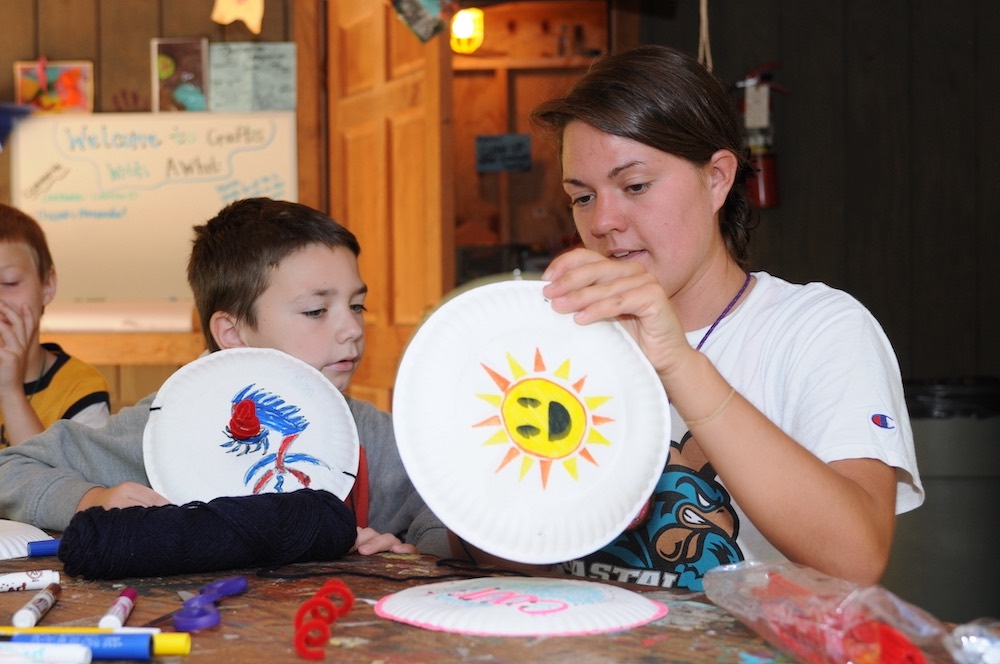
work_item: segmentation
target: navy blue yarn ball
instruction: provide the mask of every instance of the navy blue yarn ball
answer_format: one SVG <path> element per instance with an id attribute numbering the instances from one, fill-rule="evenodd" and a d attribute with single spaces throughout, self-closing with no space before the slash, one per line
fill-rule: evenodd
<path id="1" fill-rule="evenodd" d="M 297 562 L 334 560 L 349 552 L 356 539 L 356 519 L 352 511 L 331 492 L 301 488 L 293 492 L 217 498 L 208 502 L 192 502 L 181 506 L 139 507 L 106 510 L 97 506 L 77 513 L 63 533 L 58 553 L 66 574 L 94 580 L 152 576 L 164 576 L 287 564 Z"/>

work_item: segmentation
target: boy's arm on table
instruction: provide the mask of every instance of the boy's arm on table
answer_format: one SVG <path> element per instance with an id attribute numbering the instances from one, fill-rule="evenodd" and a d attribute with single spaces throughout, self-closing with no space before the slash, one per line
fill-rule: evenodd
<path id="1" fill-rule="evenodd" d="M 152 395 L 132 407 L 123 409 L 109 420 L 105 428 L 95 429 L 62 419 L 19 446 L 0 452 L 0 517 L 29 523 L 44 529 L 63 531 L 75 513 L 82 497 L 94 487 L 111 487 L 128 481 L 148 486 L 142 454 L 142 435 L 149 413 Z"/>

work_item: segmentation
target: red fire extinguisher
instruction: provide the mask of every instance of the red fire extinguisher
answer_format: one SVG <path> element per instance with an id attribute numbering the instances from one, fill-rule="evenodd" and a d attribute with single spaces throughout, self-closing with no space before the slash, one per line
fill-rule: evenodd
<path id="1" fill-rule="evenodd" d="M 740 102 L 744 124 L 744 136 L 750 160 L 754 168 L 754 173 L 747 181 L 748 196 L 751 203 L 760 208 L 771 208 L 777 206 L 780 201 L 778 183 L 777 156 L 774 149 L 774 130 L 771 113 L 771 90 L 788 93 L 786 88 L 775 83 L 772 79 L 772 71 L 778 67 L 778 63 L 768 63 L 750 72 L 736 85 L 743 90 L 743 97 Z"/>

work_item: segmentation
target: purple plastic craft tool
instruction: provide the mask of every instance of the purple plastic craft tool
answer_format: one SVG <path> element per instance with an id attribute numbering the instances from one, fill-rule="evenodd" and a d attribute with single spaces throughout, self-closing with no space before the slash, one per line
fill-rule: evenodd
<path id="1" fill-rule="evenodd" d="M 248 585 L 246 577 L 242 576 L 236 576 L 220 580 L 204 586 L 199 590 L 199 594 L 185 601 L 183 608 L 174 614 L 173 619 L 176 630 L 187 632 L 210 628 L 219 624 L 221 619 L 215 603 L 226 597 L 244 592 Z"/>

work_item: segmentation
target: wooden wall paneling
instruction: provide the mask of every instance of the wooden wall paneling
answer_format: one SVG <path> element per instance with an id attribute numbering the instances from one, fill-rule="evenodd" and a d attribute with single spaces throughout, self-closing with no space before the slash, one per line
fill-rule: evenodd
<path id="1" fill-rule="evenodd" d="M 445 117 L 438 115 L 441 71 L 435 72 L 436 55 L 441 52 L 440 45 L 447 40 L 441 35 L 430 40 L 431 48 L 426 47 L 393 12 L 385 15 L 387 103 L 387 142 L 391 187 L 388 217 L 391 240 L 390 270 L 392 289 L 393 322 L 398 325 L 415 326 L 443 293 L 441 274 L 443 259 L 439 164 L 443 160 L 440 128 Z M 449 106 L 447 117 L 453 112 Z"/>
<path id="2" fill-rule="evenodd" d="M 391 173 L 407 172 L 410 176 L 393 182 L 390 202 L 391 264 L 393 320 L 397 323 L 416 326 L 427 311 L 428 305 L 437 301 L 441 294 L 441 284 L 435 279 L 438 272 L 435 268 L 441 261 L 441 248 L 437 230 L 441 224 L 441 219 L 430 219 L 428 212 L 428 196 L 432 183 L 426 179 L 434 175 L 425 168 L 429 158 L 425 137 L 434 119 L 428 118 L 421 107 L 394 114 L 389 118 L 389 141 Z"/>
<path id="3" fill-rule="evenodd" d="M 484 24 L 484 42 L 474 57 L 504 56 L 514 58 L 539 58 L 566 57 L 586 51 L 598 50 L 604 52 L 607 48 L 607 3 L 603 0 L 579 0 L 572 2 L 554 0 L 500 4 L 486 8 Z M 579 31 L 580 43 L 575 43 L 575 31 Z"/>
<path id="4" fill-rule="evenodd" d="M 118 407 L 133 405 L 138 401 L 158 390 L 169 377 L 183 365 L 171 365 L 131 366 L 121 367 L 118 389 Z"/>
<path id="5" fill-rule="evenodd" d="M 957 0 L 943 9 L 940 3 L 924 0 L 910 2 L 914 49 L 911 55 L 912 115 L 912 198 L 913 204 L 912 287 L 911 308 L 915 317 L 912 365 L 914 376 L 928 378 L 970 374 L 976 371 L 974 332 L 978 323 L 975 292 L 977 266 L 975 262 L 976 220 L 975 201 L 967 184 L 976 182 L 975 127 L 968 119 L 975 117 L 975 85 L 970 73 L 975 71 L 975 46 L 969 36 L 975 34 L 974 0 Z"/>
<path id="6" fill-rule="evenodd" d="M 995 267 L 1000 251 L 1000 233 L 996 230 L 1000 217 L 1000 197 L 996 196 L 997 185 L 1000 181 L 1000 117 L 996 110 L 1000 107 L 1000 31 L 1000 9 L 995 2 L 976 3 L 975 42 L 977 51 L 975 64 L 976 96 L 975 120 L 978 171 L 975 187 L 977 205 L 976 220 L 975 259 L 977 263 L 976 281 L 974 295 L 981 321 L 975 334 L 977 353 L 975 373 L 986 376 L 1000 376 L 1000 272 Z"/>
<path id="7" fill-rule="evenodd" d="M 10 151 L 5 149 L 3 152 L 0 152 L 0 203 L 11 204 L 12 201 L 10 180 L 11 176 Z"/>
<path id="8" fill-rule="evenodd" d="M 359 269 L 369 289 L 366 305 L 368 312 L 365 316 L 369 323 L 385 324 L 391 321 L 391 286 L 389 270 L 385 267 L 391 265 L 391 238 L 388 226 L 388 203 L 383 190 L 376 184 L 385 181 L 387 166 L 386 161 L 387 147 L 383 118 L 376 118 L 369 122 L 355 124 L 344 131 L 339 138 L 342 157 L 341 163 L 350 164 L 350 168 L 341 168 L 331 175 L 341 183 L 342 198 L 336 201 L 336 206 L 342 209 L 338 219 L 354 232 L 361 246 Z"/>
<path id="9" fill-rule="evenodd" d="M 728 88 L 744 78 L 751 71 L 768 63 L 777 62 L 784 66 L 785 54 L 781 52 L 781 0 L 761 0 L 753 3 L 709 3 L 709 27 L 713 74 Z M 754 269 L 763 269 L 780 276 L 784 274 L 789 257 L 784 252 L 784 232 L 787 225 L 802 222 L 789 216 L 787 205 L 760 211 L 759 224 L 753 235 L 751 246 Z M 775 94 L 772 103 L 775 127 L 775 148 L 778 155 L 783 151 L 785 142 L 791 140 L 781 125 L 788 101 Z M 698 16 L 697 3 L 684 3 L 694 8 L 694 25 L 695 49 L 689 52 L 697 56 Z M 790 168 L 788 158 L 778 159 L 779 188 L 785 171 Z M 781 82 L 781 69 L 775 72 L 775 79 Z M 738 93 L 731 91 L 735 102 Z"/>
<path id="10" fill-rule="evenodd" d="M 117 365 L 94 365 L 97 370 L 102 374 L 108 383 L 109 393 L 110 409 L 111 413 L 115 413 L 120 409 L 122 405 L 120 397 L 121 392 L 120 385 L 121 366 Z"/>
<path id="11" fill-rule="evenodd" d="M 385 76 L 386 80 L 398 79 L 412 73 L 419 72 L 424 63 L 422 43 L 400 19 L 393 14 L 387 14 L 386 19 L 385 32 L 387 43 L 387 48 L 385 62 L 386 69 Z M 432 39 L 442 39 L 442 34 Z"/>
<path id="12" fill-rule="evenodd" d="M 442 219 L 451 219 L 455 211 L 440 190 L 450 191 L 451 183 L 442 162 L 442 138 L 452 110 L 443 108 L 442 74 L 445 41 L 437 38 L 422 46 L 400 44 L 401 39 L 417 40 L 396 18 L 389 4 L 376 0 L 329 4 L 328 39 L 331 56 L 327 89 L 329 128 L 331 145 L 329 175 L 332 211 L 357 234 L 362 244 L 361 275 L 369 284 L 366 358 L 352 382 L 352 391 L 385 408 L 389 407 L 398 360 L 416 322 L 442 296 L 443 275 L 453 261 L 442 256 L 444 243 L 451 241 L 442 230 Z"/>
<path id="13" fill-rule="evenodd" d="M 456 71 L 453 78 L 454 156 L 456 175 L 455 199 L 456 219 L 459 236 L 455 237 L 458 244 L 495 244 L 507 236 L 501 222 L 500 173 L 477 173 L 475 136 L 503 133 L 507 131 L 507 106 L 495 98 L 495 92 L 501 89 L 496 69 Z"/>
<path id="14" fill-rule="evenodd" d="M 289 41 L 292 35 L 291 22 L 291 16 L 292 10 L 290 4 L 296 0 L 266 0 L 262 21 L 260 34 L 253 34 L 242 20 L 238 20 L 222 27 L 222 41 L 233 42 L 262 41 L 278 42 Z M 210 19 L 210 12 L 205 18 Z"/>
<path id="15" fill-rule="evenodd" d="M 391 225 L 395 237 L 393 271 L 396 324 L 404 326 L 416 325 L 455 283 L 454 221 L 455 215 L 453 150 L 454 146 L 451 52 L 447 37 L 442 35 L 423 43 L 393 15 L 387 30 L 390 46 L 404 39 L 410 43 L 410 49 L 391 49 L 393 67 L 390 72 L 402 88 L 393 93 L 397 100 L 390 108 L 390 180 L 394 191 L 390 212 Z M 411 190 L 418 188 L 412 197 L 399 196 L 395 191 L 399 183 Z M 414 261 L 414 249 L 422 242 L 426 248 L 419 260 Z M 405 54 L 413 66 L 401 66 L 401 54 Z M 417 298 L 411 301 L 400 290 L 405 284 L 406 293 L 411 293 Z"/>
<path id="16" fill-rule="evenodd" d="M 752 70 L 769 62 L 782 60 L 780 30 L 781 8 L 777 0 L 768 0 L 754 3 L 709 3 L 709 40 L 712 57 L 712 72 L 727 89 Z M 674 2 L 666 3 L 645 0 L 640 4 L 643 16 L 640 26 L 641 43 L 663 44 L 697 56 L 699 47 L 700 15 L 698 2 Z M 785 207 L 780 207 L 761 211 L 758 225 L 753 234 L 750 247 L 753 269 L 761 269 L 782 276 L 784 263 L 782 232 Z M 777 152 L 782 151 L 782 141 L 790 140 L 780 127 L 783 109 L 778 98 L 775 109 Z M 779 187 L 783 171 L 789 168 L 788 159 L 779 159 Z M 735 104 L 738 97 L 736 91 L 731 91 Z M 789 223 L 801 223 L 801 219 L 789 219 Z"/>
<path id="17" fill-rule="evenodd" d="M 909 279 L 911 246 L 916 208 L 912 195 L 911 166 L 914 155 L 910 110 L 911 106 L 911 39 L 906 0 L 893 0 L 880 3 L 845 3 L 845 35 L 844 50 L 847 76 L 843 106 L 847 124 L 844 136 L 846 155 L 843 196 L 849 233 L 844 248 L 848 253 L 848 275 L 843 287 L 862 301 L 879 320 L 893 344 L 904 375 L 911 373 L 914 344 L 912 326 L 920 320 L 913 308 L 919 298 L 913 299 Z"/>
<path id="18" fill-rule="evenodd" d="M 665 44 L 694 55 L 698 53 L 699 19 L 699 3 L 656 0 L 640 0 L 640 9 L 642 13 L 639 42 L 645 44 Z M 716 37 L 716 50 L 721 51 L 719 44 L 728 47 L 730 40 L 717 29 L 713 28 L 710 33 Z M 709 3 L 710 25 L 712 17 L 716 16 L 719 9 L 718 3 Z"/>
<path id="19" fill-rule="evenodd" d="M 3 39 L 0 39 L 0 99 L 10 102 L 14 102 L 13 63 L 18 60 L 33 59 L 37 57 L 37 26 L 35 10 L 35 0 L 4 0 L 0 5 L 0 25 L 5 26 Z M 9 204 L 11 200 L 10 185 L 10 151 L 5 149 L 0 154 L 0 202 Z"/>
<path id="20" fill-rule="evenodd" d="M 768 214 L 768 225 L 780 223 L 780 276 L 791 281 L 802 282 L 820 280 L 843 287 L 847 282 L 846 265 L 849 242 L 845 225 L 845 196 L 844 97 L 845 75 L 843 59 L 829 57 L 841 48 L 845 38 L 842 7 L 836 3 L 803 4 L 794 0 L 782 0 L 780 24 L 796 28 L 781 30 L 779 67 L 773 73 L 775 81 L 789 89 L 789 93 L 772 92 L 772 112 L 777 146 L 779 205 L 785 212 L 777 222 Z M 796 212 L 808 209 L 808 215 Z"/>
<path id="21" fill-rule="evenodd" d="M 358 95 L 373 88 L 384 79 L 385 65 L 385 54 L 372 48 L 370 57 L 364 58 L 349 57 L 354 53 L 364 51 L 366 45 L 382 44 L 384 40 L 383 26 L 380 13 L 369 12 L 356 16 L 346 15 L 344 21 L 333 28 L 338 32 L 339 39 L 335 43 L 339 46 L 332 54 L 333 59 L 329 69 L 338 71 L 340 84 L 337 88 L 338 95 L 349 96 Z"/>
<path id="22" fill-rule="evenodd" d="M 204 338 L 200 330 L 189 332 L 46 332 L 41 335 L 41 342 L 51 341 L 58 344 L 69 353 L 96 365 L 126 364 L 147 366 L 183 363 L 195 359 L 205 350 Z"/>
<path id="23" fill-rule="evenodd" d="M 44 56 L 50 60 L 87 60 L 96 61 L 99 55 L 97 24 L 97 0 L 38 0 L 38 56 Z"/>
<path id="24" fill-rule="evenodd" d="M 753 3 L 709 3 L 709 27 L 713 74 L 727 85 L 743 79 L 746 73 L 769 62 L 779 62 L 784 66 L 781 35 L 782 27 L 782 0 L 759 0 Z M 689 52 L 697 56 L 697 41 L 699 25 L 697 3 L 689 3 L 694 7 L 695 21 L 694 25 L 695 49 Z M 779 69 L 775 75 L 779 81 L 782 73 Z"/>
<path id="25" fill-rule="evenodd" d="M 325 13 L 326 3 L 322 0 L 293 0 L 293 11 L 291 23 L 292 40 L 296 42 L 297 77 L 296 127 L 298 150 L 299 201 L 320 210 L 329 211 L 329 203 L 326 186 L 327 173 L 326 166 L 328 148 L 325 113 L 325 72 L 326 66 Z"/>
<path id="26" fill-rule="evenodd" d="M 4 26 L 3 38 L 0 42 L 0 100 L 14 102 L 13 70 L 13 62 L 17 60 L 35 59 L 37 52 L 37 26 L 35 10 L 35 0 L 4 0 L 0 5 L 0 26 Z"/>
<path id="27" fill-rule="evenodd" d="M 192 37 L 206 37 L 213 41 L 225 41 L 225 28 L 211 20 L 211 12 L 214 5 L 214 0 L 159 0 L 161 15 L 160 23 L 162 32 L 161 37 L 177 38 Z"/>
<path id="28" fill-rule="evenodd" d="M 58 343 L 66 352 L 92 364 L 101 370 L 109 382 L 113 413 L 120 407 L 130 405 L 158 388 L 163 379 L 182 365 L 198 357 L 205 349 L 203 337 L 199 331 L 195 333 L 164 333 L 142 332 L 108 333 L 45 333 L 40 340 Z"/>
<path id="29" fill-rule="evenodd" d="M 553 254 L 562 250 L 576 234 L 568 199 L 562 186 L 561 161 L 553 143 L 546 136 L 534 135 L 532 149 L 532 170 L 527 173 L 510 173 L 510 195 L 512 215 L 512 235 L 520 243 L 547 250 Z M 530 114 L 539 103 L 563 95 L 584 72 L 586 67 L 534 68 L 513 71 L 511 75 L 511 131 L 531 134 Z"/>
<path id="30" fill-rule="evenodd" d="M 391 401 L 389 393 L 384 390 L 372 388 L 357 384 L 356 379 L 350 388 L 349 393 L 352 398 L 368 402 L 372 404 L 380 410 L 387 412 L 391 411 Z"/>
<path id="31" fill-rule="evenodd" d="M 94 110 L 109 112 L 138 112 L 151 110 L 151 87 L 150 40 L 158 36 L 160 28 L 159 20 L 160 14 L 158 4 L 147 0 L 99 0 L 98 31 L 100 38 L 100 53 L 95 73 L 98 84 Z"/>
<path id="32" fill-rule="evenodd" d="M 328 128 L 331 144 L 331 159 L 329 173 L 330 206 L 333 216 L 355 233 L 361 245 L 359 264 L 361 275 L 369 287 L 366 319 L 370 325 L 388 324 L 390 320 L 391 290 L 388 268 L 390 260 L 387 202 L 381 184 L 386 180 L 387 152 L 384 116 L 378 110 L 366 107 L 358 109 L 364 99 L 357 99 L 375 87 L 384 76 L 384 55 L 380 46 L 384 38 L 381 8 L 368 3 L 338 5 L 329 17 L 331 54 L 328 83 L 332 99 L 351 98 L 352 106 L 330 103 Z M 364 52 L 366 43 L 371 54 L 368 58 L 351 57 L 353 53 Z M 370 367 L 371 354 L 367 353 L 360 372 Z"/>
<path id="33" fill-rule="evenodd" d="M 455 137 L 454 133 L 452 71 L 452 53 L 447 39 L 442 38 L 432 42 L 427 50 L 428 64 L 425 68 L 425 107 L 431 130 L 424 138 L 431 159 L 426 167 L 431 170 L 430 181 L 432 185 L 428 202 L 428 217 L 438 221 L 432 238 L 438 242 L 437 254 L 438 269 L 429 283 L 428 302 L 425 312 L 456 284 L 455 227 L 455 199 L 453 193 L 456 173 L 454 163 L 450 156 L 453 152 Z"/>
<path id="34" fill-rule="evenodd" d="M 610 52 L 620 52 L 632 48 L 641 44 L 640 38 L 642 17 L 640 0 L 609 0 L 608 15 L 608 44 Z"/>
<path id="35" fill-rule="evenodd" d="M 498 222 L 496 226 L 501 243 L 516 243 L 521 242 L 513 216 L 513 204 L 511 198 L 512 174 L 502 172 L 493 174 L 491 180 L 496 189 Z M 503 134 L 513 131 L 512 122 L 516 122 L 511 105 L 511 73 L 508 67 L 497 67 L 493 69 L 495 86 L 488 97 L 497 110 L 499 123 L 498 133 Z M 479 172 L 474 164 L 472 172 Z M 475 140 L 473 136 L 473 149 L 475 152 Z"/>
<path id="36" fill-rule="evenodd" d="M 476 178 L 478 187 L 461 186 L 456 194 L 457 224 L 461 243 L 469 245 L 491 243 L 525 245 L 537 250 L 561 250 L 565 236 L 573 233 L 560 181 L 557 155 L 549 144 L 536 135 L 528 120 L 531 110 L 542 101 L 564 92 L 591 62 L 594 53 L 607 51 L 607 3 L 601 0 L 582 2 L 538 2 L 491 6 L 485 9 L 485 37 L 482 47 L 471 55 L 453 57 L 454 100 L 457 172 L 464 179 Z M 526 173 L 476 173 L 475 168 L 475 139 L 480 134 L 524 133 L 532 135 L 532 170 Z"/>

